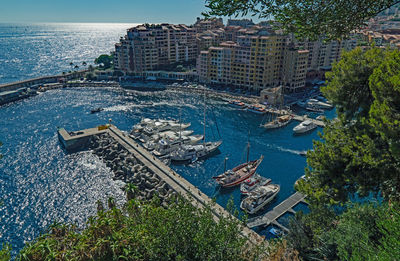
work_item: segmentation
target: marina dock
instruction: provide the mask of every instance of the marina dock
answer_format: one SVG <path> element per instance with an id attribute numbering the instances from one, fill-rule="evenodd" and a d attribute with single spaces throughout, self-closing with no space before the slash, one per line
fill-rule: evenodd
<path id="1" fill-rule="evenodd" d="M 267 226 L 273 224 L 286 231 L 290 230 L 276 221 L 285 213 L 289 212 L 294 214 L 295 212 L 292 208 L 301 202 L 306 203 L 304 200 L 306 196 L 299 192 L 296 192 L 284 201 L 270 211 L 265 214 L 265 215 L 249 219 L 247 225 L 250 228 L 261 226 Z"/>
<path id="2" fill-rule="evenodd" d="M 113 125 L 107 125 L 106 129 L 105 125 L 100 127 L 74 132 L 72 132 L 73 135 L 63 129 L 59 129 L 58 133 L 61 143 L 63 143 L 68 152 L 71 148 L 83 148 L 88 142 L 88 137 L 95 135 L 99 135 L 107 133 L 131 154 L 149 169 L 153 173 L 157 175 L 162 180 L 172 189 L 185 198 L 195 206 L 201 208 L 210 207 L 215 220 L 217 220 L 221 217 L 233 217 L 231 214 L 218 204 L 214 203 L 210 198 L 189 182 L 150 153 Z M 250 242 L 255 243 L 263 242 L 263 237 L 262 237 L 252 230 L 245 226 L 242 226 L 241 234 L 245 237 L 248 238 Z"/>

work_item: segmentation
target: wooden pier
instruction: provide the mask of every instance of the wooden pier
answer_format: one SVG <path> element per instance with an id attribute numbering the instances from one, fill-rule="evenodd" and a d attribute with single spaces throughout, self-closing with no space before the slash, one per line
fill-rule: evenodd
<path id="1" fill-rule="evenodd" d="M 249 219 L 247 225 L 249 228 L 253 228 L 259 226 L 267 226 L 272 224 L 286 231 L 290 230 L 289 229 L 278 223 L 277 220 L 279 218 L 287 212 L 294 213 L 293 207 L 300 203 L 301 202 L 306 203 L 304 200 L 306 196 L 299 192 L 296 192 L 284 201 L 270 211 L 266 213 L 266 214 L 262 216 Z"/>

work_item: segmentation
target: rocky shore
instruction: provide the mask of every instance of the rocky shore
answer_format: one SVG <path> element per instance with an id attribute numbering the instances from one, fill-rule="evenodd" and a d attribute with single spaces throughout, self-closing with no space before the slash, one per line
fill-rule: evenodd
<path id="1" fill-rule="evenodd" d="M 154 173 L 153 173 L 133 155 L 129 152 L 113 138 L 107 133 L 104 134 L 92 136 L 89 142 L 89 149 L 103 160 L 108 167 L 113 171 L 115 180 L 120 180 L 126 183 L 131 183 L 137 186 L 138 190 L 136 197 L 140 200 L 150 200 L 156 195 L 159 197 L 163 206 L 167 206 L 168 200 L 177 193 L 171 189 L 167 183 L 161 179 Z"/>

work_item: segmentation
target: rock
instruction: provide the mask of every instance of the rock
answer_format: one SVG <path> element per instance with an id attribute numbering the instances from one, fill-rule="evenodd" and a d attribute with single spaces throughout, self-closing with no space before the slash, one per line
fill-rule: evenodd
<path id="1" fill-rule="evenodd" d="M 148 181 L 145 182 L 145 187 L 148 189 L 154 189 L 155 185 L 154 185 Z"/>

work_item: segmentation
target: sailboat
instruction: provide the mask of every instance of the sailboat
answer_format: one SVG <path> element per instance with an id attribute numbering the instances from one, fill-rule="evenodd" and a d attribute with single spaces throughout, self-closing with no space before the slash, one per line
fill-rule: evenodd
<path id="1" fill-rule="evenodd" d="M 271 129 L 280 128 L 285 126 L 289 124 L 293 118 L 294 117 L 290 114 L 285 114 L 277 117 L 273 116 L 272 116 L 272 119 L 268 122 L 267 123 L 260 125 L 263 127 L 267 129 Z M 280 99 L 280 104 L 279 111 L 282 112 L 283 100 L 282 87 L 280 87 L 280 95 L 279 93 Z M 276 118 L 273 119 L 273 117 L 274 117 Z"/>
<path id="2" fill-rule="evenodd" d="M 218 147 L 222 144 L 222 140 L 215 142 L 206 142 L 205 139 L 206 135 L 205 131 L 206 125 L 206 107 L 205 92 L 204 95 L 204 112 L 203 121 L 204 125 L 203 132 L 203 144 L 193 145 L 184 144 L 180 146 L 180 148 L 170 153 L 170 160 L 177 162 L 185 162 L 189 161 L 193 162 L 199 159 L 204 158 L 208 156 L 218 149 Z"/>
<path id="3" fill-rule="evenodd" d="M 217 176 L 214 176 L 213 179 L 215 179 L 217 183 L 223 187 L 232 187 L 238 185 L 252 176 L 256 171 L 258 167 L 261 163 L 264 157 L 262 154 L 258 160 L 249 161 L 249 154 L 250 144 L 248 141 L 247 150 L 247 161 L 232 169 L 224 172 L 224 173 Z"/>

